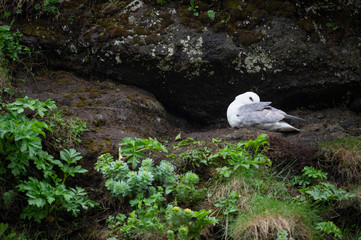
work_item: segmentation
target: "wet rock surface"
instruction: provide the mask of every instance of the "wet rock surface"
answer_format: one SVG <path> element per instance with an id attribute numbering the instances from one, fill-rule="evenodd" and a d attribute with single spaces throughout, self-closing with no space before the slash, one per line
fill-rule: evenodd
<path id="1" fill-rule="evenodd" d="M 275 1 L 248 1 L 241 3 L 227 0 L 222 12 L 216 12 L 214 21 L 207 16 L 208 9 L 215 9 L 212 1 L 198 1 L 200 15 L 197 17 L 187 10 L 189 2 L 172 2 L 164 6 L 160 6 L 151 1 L 126 1 L 96 2 L 93 6 L 82 0 L 63 2 L 60 9 L 61 13 L 56 19 L 40 18 L 32 23 L 39 27 L 35 29 L 25 22 L 22 27 L 27 43 L 31 43 L 34 48 L 45 52 L 50 66 L 54 68 L 70 70 L 79 74 L 102 80 L 111 79 L 119 83 L 137 86 L 152 92 L 155 96 L 168 110 L 184 116 L 191 120 L 206 123 L 224 123 L 224 108 L 239 94 L 246 91 L 253 90 L 261 96 L 261 100 L 270 101 L 280 108 L 287 110 L 303 107 L 314 109 L 354 104 L 357 109 L 357 100 L 361 87 L 360 22 L 359 5 L 340 4 L 336 1 L 306 3 L 298 1 L 285 2 Z"/>
<path id="2" fill-rule="evenodd" d="M 92 82 L 76 77 L 70 73 L 64 72 L 48 72 L 37 76 L 33 79 L 18 75 L 19 79 L 25 80 L 18 83 L 17 91 L 18 91 L 17 97 L 24 95 L 43 101 L 49 99 L 53 100 L 62 111 L 65 118 L 74 118 L 78 117 L 87 124 L 88 131 L 84 133 L 83 140 L 79 147 L 82 153 L 89 157 L 96 157 L 101 153 L 108 152 L 117 153 L 118 144 L 122 138 L 127 137 L 164 137 L 172 134 L 175 129 L 168 120 L 168 115 L 161 104 L 156 100 L 152 94 L 143 90 L 122 85 L 118 85 L 108 82 Z"/>

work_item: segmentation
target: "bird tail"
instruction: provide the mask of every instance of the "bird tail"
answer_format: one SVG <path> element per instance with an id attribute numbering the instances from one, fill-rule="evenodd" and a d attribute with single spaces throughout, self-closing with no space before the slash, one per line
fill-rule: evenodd
<path id="1" fill-rule="evenodd" d="M 286 119 L 297 120 L 305 121 L 305 119 L 298 117 L 292 115 L 286 114 L 284 118 Z"/>

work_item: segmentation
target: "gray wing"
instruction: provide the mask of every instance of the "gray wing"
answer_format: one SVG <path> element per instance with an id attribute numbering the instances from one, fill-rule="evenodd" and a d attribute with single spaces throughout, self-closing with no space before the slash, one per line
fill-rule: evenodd
<path id="1" fill-rule="evenodd" d="M 238 108 L 238 112 L 241 113 L 248 113 L 252 112 L 259 111 L 267 107 L 269 108 L 273 108 L 269 106 L 272 103 L 270 102 L 254 102 L 256 103 L 245 104 Z"/>
<path id="2" fill-rule="evenodd" d="M 239 108 L 237 113 L 237 117 L 239 117 L 240 121 L 241 122 L 245 124 L 250 126 L 259 124 L 268 123 L 278 122 L 284 118 L 286 114 L 282 111 L 277 109 L 270 106 L 271 102 L 256 102 L 258 103 L 253 103 L 244 105 Z"/>

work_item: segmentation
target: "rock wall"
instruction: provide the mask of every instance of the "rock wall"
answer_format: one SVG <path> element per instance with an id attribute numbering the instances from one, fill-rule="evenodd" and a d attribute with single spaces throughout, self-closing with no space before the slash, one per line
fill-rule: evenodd
<path id="1" fill-rule="evenodd" d="M 153 1 L 111 1 L 91 3 L 85 0 L 62 2 L 59 15 L 55 18 L 42 17 L 21 23 L 26 42 L 45 53 L 50 68 L 63 69 L 99 79 L 109 79 L 124 84 L 134 85 L 152 92 L 156 97 L 168 110 L 196 121 L 209 123 L 224 122 L 226 108 L 236 95 L 246 91 L 255 91 L 261 96 L 261 100 L 272 101 L 274 106 L 288 110 L 302 107 L 316 109 L 338 105 L 349 105 L 356 101 L 361 90 L 361 34 L 359 4 L 340 1 L 304 3 L 300 1 L 196 1 L 198 8 L 189 11 L 189 1 L 174 1 L 162 6 L 158 5 Z M 210 9 L 216 14 L 213 20 L 208 14 Z M 198 12 L 198 16 L 194 15 L 194 10 Z"/>

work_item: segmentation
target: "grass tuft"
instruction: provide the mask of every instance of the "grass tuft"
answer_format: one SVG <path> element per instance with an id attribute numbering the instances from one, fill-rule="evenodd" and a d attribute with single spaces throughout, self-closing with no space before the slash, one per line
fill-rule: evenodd
<path id="1" fill-rule="evenodd" d="M 307 204 L 299 204 L 275 199 L 259 195 L 250 201 L 248 207 L 241 211 L 239 215 L 231 227 L 232 237 L 235 239 L 275 239 L 279 231 L 284 230 L 293 238 L 302 240 L 313 239 L 314 235 L 313 230 L 312 223 L 317 217 Z"/>
<path id="2" fill-rule="evenodd" d="M 324 151 L 324 155 L 327 161 L 332 163 L 332 164 L 336 165 L 336 171 L 340 176 L 342 181 L 346 183 L 346 184 L 357 183 L 361 181 L 361 137 L 349 137 L 337 139 L 333 141 L 321 143 L 320 145 Z"/>

